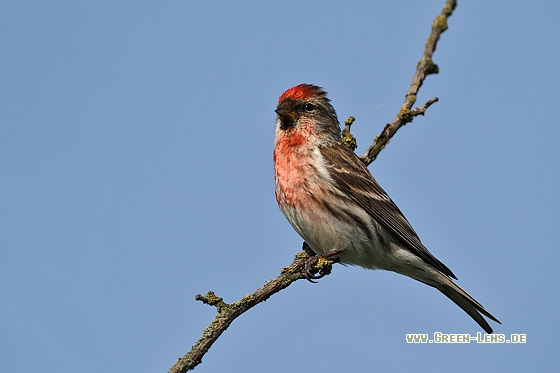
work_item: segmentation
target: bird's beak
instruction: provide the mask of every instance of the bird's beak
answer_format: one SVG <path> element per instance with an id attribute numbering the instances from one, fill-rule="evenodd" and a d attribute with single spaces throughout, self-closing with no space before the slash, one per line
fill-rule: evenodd
<path id="1" fill-rule="evenodd" d="M 290 123 L 294 122 L 297 118 L 297 116 L 295 112 L 290 108 L 285 107 L 283 106 L 279 106 L 275 111 L 284 123 Z"/>

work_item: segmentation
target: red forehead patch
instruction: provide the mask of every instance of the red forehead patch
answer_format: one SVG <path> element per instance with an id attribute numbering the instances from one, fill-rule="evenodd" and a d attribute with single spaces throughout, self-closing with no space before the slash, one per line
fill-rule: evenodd
<path id="1" fill-rule="evenodd" d="M 309 84 L 300 84 L 285 91 L 279 98 L 279 102 L 283 100 L 288 98 L 297 99 L 301 99 L 306 100 L 312 96 L 322 92 L 322 88 Z"/>

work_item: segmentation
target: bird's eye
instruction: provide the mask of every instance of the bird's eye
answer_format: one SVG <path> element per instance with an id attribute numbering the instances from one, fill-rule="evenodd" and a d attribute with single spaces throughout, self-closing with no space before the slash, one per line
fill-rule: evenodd
<path id="1" fill-rule="evenodd" d="M 309 112 L 314 110 L 315 108 L 315 106 L 314 105 L 310 103 L 306 103 L 304 106 L 304 109 Z"/>

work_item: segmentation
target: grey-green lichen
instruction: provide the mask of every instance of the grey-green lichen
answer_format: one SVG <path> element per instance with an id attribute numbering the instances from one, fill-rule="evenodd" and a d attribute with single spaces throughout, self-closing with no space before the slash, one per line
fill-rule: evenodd
<path id="1" fill-rule="evenodd" d="M 447 21 L 447 16 L 443 14 L 439 14 L 434 20 L 432 24 L 432 28 L 436 28 L 441 30 L 442 32 L 446 30 L 447 30 L 448 26 Z"/>
<path id="2" fill-rule="evenodd" d="M 442 13 L 443 15 L 447 17 L 451 16 L 452 13 L 454 9 L 455 8 L 446 3 L 443 8 Z"/>
<path id="3" fill-rule="evenodd" d="M 414 103 L 415 103 L 417 99 L 416 95 L 408 95 L 407 97 L 409 101 L 412 104 L 410 105 L 414 105 Z"/>
<path id="4" fill-rule="evenodd" d="M 342 132 L 341 137 L 343 143 L 348 147 L 354 151 L 357 147 L 357 141 L 355 137 L 346 129 L 345 128 Z"/>
<path id="5" fill-rule="evenodd" d="M 355 117 L 351 116 L 350 116 L 344 121 L 345 127 L 342 131 L 341 138 L 342 142 L 348 147 L 354 151 L 357 147 L 357 141 L 355 137 L 351 134 L 350 129 L 351 126 L 355 120 Z"/>
<path id="6" fill-rule="evenodd" d="M 412 121 L 414 116 L 413 115 L 411 112 L 411 110 L 406 107 L 403 106 L 399 112 L 397 117 L 406 123 L 407 123 Z"/>

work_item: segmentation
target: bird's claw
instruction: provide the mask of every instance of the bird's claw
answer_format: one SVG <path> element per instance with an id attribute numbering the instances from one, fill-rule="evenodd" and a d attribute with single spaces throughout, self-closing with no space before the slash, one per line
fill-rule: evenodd
<path id="1" fill-rule="evenodd" d="M 340 258 L 332 258 L 341 253 L 342 250 L 336 250 L 317 256 L 318 255 L 311 256 L 305 261 L 304 274 L 305 278 L 310 282 L 317 283 L 317 281 L 313 281 L 323 278 L 325 276 L 330 274 L 332 270 L 332 264 L 340 261 Z M 307 253 L 306 246 L 307 244 L 304 243 L 304 249 Z"/>

